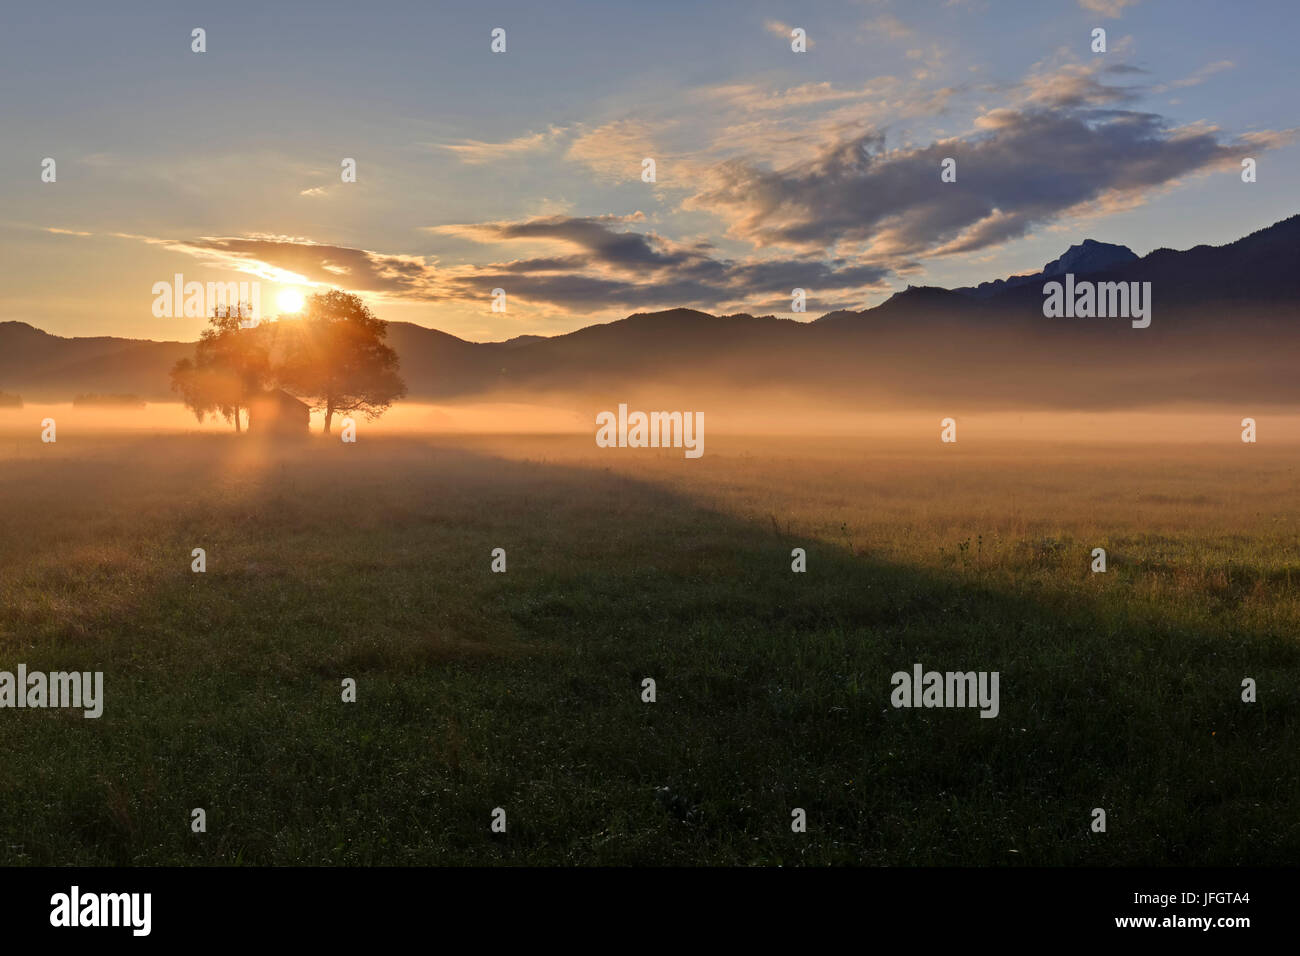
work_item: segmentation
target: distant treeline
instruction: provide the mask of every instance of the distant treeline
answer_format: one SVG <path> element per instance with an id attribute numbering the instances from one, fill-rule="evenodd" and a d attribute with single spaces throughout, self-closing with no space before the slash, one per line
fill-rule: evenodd
<path id="1" fill-rule="evenodd" d="M 19 408 L 23 407 L 23 401 L 21 396 L 2 392 L 0 392 L 0 408 Z"/>
<path id="2" fill-rule="evenodd" d="M 88 393 L 76 395 L 73 400 L 73 406 L 129 407 L 134 408 L 145 408 L 146 402 L 133 394 L 102 394 Z"/>

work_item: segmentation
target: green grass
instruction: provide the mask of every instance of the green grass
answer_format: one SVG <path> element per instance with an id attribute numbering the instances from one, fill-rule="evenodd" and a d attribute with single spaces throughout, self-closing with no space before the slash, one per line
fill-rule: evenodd
<path id="1" fill-rule="evenodd" d="M 106 713 L 98 721 L 60 710 L 0 710 L 0 864 L 1292 864 L 1299 856 L 1300 555 L 1296 549 L 1295 476 L 1287 455 L 1257 456 L 1248 470 L 1210 451 L 941 454 L 909 447 L 831 455 L 776 442 L 687 462 L 678 455 L 599 457 L 586 442 L 380 440 L 259 452 L 229 435 L 83 441 L 61 435 L 58 444 L 5 459 L 0 481 L 0 668 L 104 670 Z M 889 675 L 920 661 L 928 669 L 1001 671 L 1001 716 L 985 721 L 973 710 L 893 710 Z M 1107 575 L 1087 571 L 1094 546 L 1111 552 Z M 791 574 L 790 549 L 808 548 L 809 573 Z M 508 550 L 508 573 L 489 573 L 492 548 Z M 1092 807 L 1107 809 L 1108 833 L 1089 832 Z M 1244 676 L 1259 681 L 1259 703 L 1240 702 Z M 808 810 L 808 833 L 790 832 L 791 808 Z M 190 832 L 193 807 L 207 809 L 208 833 Z M 208 572 L 190 573 L 193 547 L 207 549 Z M 490 812 L 505 807 L 508 833 L 490 833 Z M 341 703 L 342 678 L 358 681 L 358 703 Z M 640 702 L 642 678 L 657 680 L 658 702 Z"/>

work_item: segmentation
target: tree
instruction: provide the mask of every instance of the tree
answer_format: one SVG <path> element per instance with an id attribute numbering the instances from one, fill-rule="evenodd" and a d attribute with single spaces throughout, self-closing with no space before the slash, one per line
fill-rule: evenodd
<path id="1" fill-rule="evenodd" d="M 312 402 L 314 410 L 324 410 L 323 434 L 330 434 L 333 416 L 338 412 L 362 412 L 370 421 L 382 415 L 394 401 L 406 394 L 406 386 L 397 371 L 399 363 L 396 352 L 383 341 L 387 333 L 387 323 L 377 318 L 357 295 L 336 290 L 308 296 L 301 322 L 301 333 L 285 358 L 279 376 L 287 389 Z"/>
<path id="2" fill-rule="evenodd" d="M 185 405 L 193 411 L 201 423 L 207 414 L 220 414 L 227 421 L 233 420 L 237 434 L 241 431 L 240 412 L 247 408 L 249 400 L 264 388 L 272 375 L 264 331 L 257 326 L 245 327 L 243 323 L 252 317 L 252 307 L 242 303 L 234 308 L 216 308 L 196 347 L 194 358 L 178 360 L 171 373 L 172 388 L 181 394 Z"/>

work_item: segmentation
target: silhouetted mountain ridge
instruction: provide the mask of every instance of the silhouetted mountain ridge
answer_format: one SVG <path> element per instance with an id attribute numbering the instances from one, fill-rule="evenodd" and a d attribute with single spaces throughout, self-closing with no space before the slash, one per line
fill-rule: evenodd
<path id="1" fill-rule="evenodd" d="M 975 287 L 964 287 L 952 291 L 980 298 L 988 298 L 1008 288 L 1042 281 L 1046 278 L 1070 273 L 1082 275 L 1113 268 L 1135 260 L 1139 257 L 1126 246 L 1099 242 L 1092 239 L 1085 239 L 1082 243 L 1071 246 L 1061 257 L 1048 263 L 1037 273 L 1015 276 L 983 283 Z"/>
<path id="2" fill-rule="evenodd" d="M 803 395 L 835 395 L 848 402 L 957 401 L 967 403 L 1097 404 L 1249 397 L 1256 400 L 1300 400 L 1300 381 L 1293 371 L 1300 345 L 1296 316 L 1300 303 L 1300 219 L 1299 214 L 1221 246 L 1200 245 L 1184 251 L 1158 249 L 1138 259 L 1126 247 L 1086 240 L 1046 265 L 1044 273 L 985 293 L 912 285 L 872 309 L 832 311 L 811 322 L 744 313 L 717 316 L 688 307 L 640 313 L 555 336 L 519 336 L 502 342 L 476 343 L 407 322 L 389 322 L 387 338 L 398 354 L 411 399 L 440 400 L 510 394 L 518 401 L 558 393 L 598 396 L 605 402 L 635 386 L 688 395 L 709 387 L 728 392 L 776 388 Z M 167 375 L 176 360 L 192 353 L 192 343 L 52 336 L 20 321 L 0 323 L 0 390 L 32 400 L 67 401 L 77 392 L 133 393 L 151 401 L 174 400 Z M 1061 271 L 1073 271 L 1078 279 L 1152 283 L 1152 327 L 1138 331 L 1123 319 L 1049 319 L 1042 316 L 1043 284 Z"/>

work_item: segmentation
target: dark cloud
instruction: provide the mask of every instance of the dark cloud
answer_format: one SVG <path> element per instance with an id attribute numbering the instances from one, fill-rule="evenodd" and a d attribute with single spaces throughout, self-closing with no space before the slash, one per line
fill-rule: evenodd
<path id="1" fill-rule="evenodd" d="M 687 202 L 690 207 L 713 212 L 728 221 L 732 234 L 760 245 L 852 250 L 865 261 L 898 266 L 900 257 L 937 255 L 986 247 L 1022 236 L 1031 229 L 1089 202 L 1097 208 L 1168 185 L 1183 176 L 1235 162 L 1251 151 L 1275 144 L 1277 134 L 1262 134 L 1235 144 L 1224 143 L 1212 128 L 1170 128 L 1159 115 L 1125 110 L 1024 107 L 996 110 L 983 116 L 975 133 L 965 139 L 951 139 L 923 148 L 885 151 L 879 133 L 862 134 L 827 147 L 806 162 L 774 171 L 744 160 L 724 163 L 712 171 L 707 185 Z M 1076 84 L 1054 88 L 1058 103 L 1074 102 L 1082 95 Z M 940 182 L 941 161 L 950 157 L 957 161 L 956 183 Z"/>
<path id="2" fill-rule="evenodd" d="M 836 303 L 861 302 L 860 289 L 881 283 L 889 274 L 887 269 L 812 256 L 739 261 L 719 256 L 707 242 L 677 243 L 651 232 L 637 232 L 621 228 L 627 220 L 614 217 L 586 218 L 557 216 L 510 223 L 491 223 L 443 230 L 494 242 L 513 240 L 543 240 L 564 242 L 578 250 L 569 255 L 515 260 L 476 268 L 448 279 L 449 288 L 459 295 L 481 297 L 497 286 L 529 301 L 542 302 L 575 311 L 597 311 L 619 306 L 634 307 L 694 305 L 710 308 L 741 307 L 778 296 L 788 298 L 795 287 L 805 288 L 811 293 L 839 293 Z"/>
<path id="3" fill-rule="evenodd" d="M 794 287 L 803 288 L 829 308 L 863 304 L 863 289 L 883 282 L 889 270 L 816 255 L 739 260 L 723 257 L 708 241 L 675 242 L 659 235 L 629 228 L 645 218 L 638 215 L 627 217 L 540 217 L 522 221 L 443 227 L 437 231 L 494 243 L 525 242 L 555 243 L 566 247 L 565 253 L 482 264 L 441 267 L 423 257 L 389 255 L 361 249 L 283 237 L 211 237 L 165 244 L 221 267 L 264 275 L 271 269 L 295 273 L 315 283 L 417 301 L 487 301 L 495 288 L 504 288 L 511 299 L 578 313 L 677 306 L 750 309 L 789 298 Z"/>
<path id="4" fill-rule="evenodd" d="M 387 255 L 349 247 L 314 243 L 306 240 L 277 237 L 226 237 L 197 239 L 176 244 L 177 248 L 236 269 L 259 263 L 296 273 L 313 282 L 337 285 L 352 290 L 400 295 L 418 293 L 428 284 L 429 270 L 421 257 Z"/>

